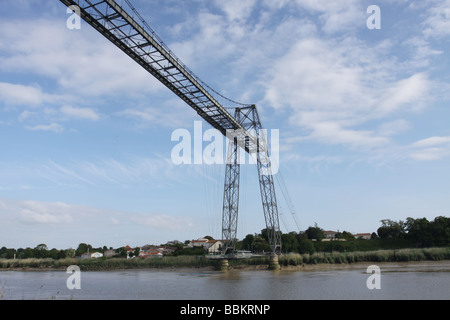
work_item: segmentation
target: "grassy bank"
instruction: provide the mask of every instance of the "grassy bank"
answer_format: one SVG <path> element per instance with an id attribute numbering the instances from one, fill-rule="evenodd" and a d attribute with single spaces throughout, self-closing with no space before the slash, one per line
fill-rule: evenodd
<path id="1" fill-rule="evenodd" d="M 0 269 L 45 269 L 49 268 L 58 269 L 65 269 L 71 265 L 78 265 L 82 271 L 98 271 L 103 270 L 126 269 L 164 268 L 191 268 L 216 267 L 218 261 L 213 261 L 195 256 L 166 256 L 168 257 L 149 259 L 133 259 L 111 258 L 87 259 L 83 260 L 70 258 L 56 260 L 50 259 L 22 259 L 12 260 L 0 259 Z"/>
<path id="2" fill-rule="evenodd" d="M 18 259 L 14 260 L 0 259 L 0 269 L 65 269 L 71 265 L 78 265 L 82 271 L 98 271 L 103 270 L 126 269 L 167 268 L 203 268 L 208 267 L 220 269 L 220 261 L 210 260 L 201 257 L 193 256 L 167 256 L 167 257 L 151 259 L 130 259 L 106 258 L 81 260 L 77 259 L 62 259 L 58 260 L 48 259 Z M 279 262 L 281 266 L 295 266 L 319 264 L 348 264 L 364 262 L 401 262 L 450 260 L 450 247 L 444 248 L 405 249 L 351 252 L 338 252 L 306 254 L 292 254 L 284 255 L 279 257 Z M 262 256 L 249 259 L 235 260 L 229 261 L 230 267 L 247 266 L 269 265 L 269 256 Z"/>
<path id="3" fill-rule="evenodd" d="M 409 249 L 387 250 L 353 252 L 337 252 L 325 253 L 303 254 L 304 255 L 296 254 L 285 255 L 279 258 L 280 265 L 290 265 L 313 264 L 325 263 L 326 264 L 338 264 L 347 263 L 347 264 L 363 262 L 402 262 L 425 261 L 433 261 L 450 260 L 450 248 L 424 248 L 422 249 Z"/>
<path id="4" fill-rule="evenodd" d="M 450 260 L 450 247 L 444 248 L 434 248 L 412 249 L 384 250 L 353 252 L 337 252 L 325 253 L 303 254 L 290 254 L 279 256 L 279 264 L 282 266 L 296 266 L 310 264 L 346 264 L 366 262 L 402 262 L 425 261 L 433 261 Z M 247 265 L 268 265 L 270 257 L 264 256 L 246 260 L 230 261 L 230 266 Z"/>

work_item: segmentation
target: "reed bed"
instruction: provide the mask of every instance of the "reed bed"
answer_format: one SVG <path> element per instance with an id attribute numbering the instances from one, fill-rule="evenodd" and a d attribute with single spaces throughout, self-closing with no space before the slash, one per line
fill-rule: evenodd
<path id="1" fill-rule="evenodd" d="M 82 260 L 71 258 L 57 260 L 47 259 L 18 259 L 14 260 L 0 259 L 0 269 L 43 269 L 47 268 L 58 269 L 65 269 L 71 265 L 78 265 L 82 271 L 98 271 L 103 270 L 126 269 L 165 268 L 197 268 L 210 267 L 220 269 L 220 261 L 207 259 L 203 257 L 195 256 L 165 256 L 167 257 L 148 259 L 130 259 L 110 258 L 90 259 Z M 403 249 L 395 250 L 385 250 L 353 252 L 332 252 L 305 254 L 287 254 L 279 256 L 279 264 L 282 266 L 296 266 L 308 264 L 349 264 L 361 262 L 394 262 L 433 261 L 450 260 L 450 247 L 444 248 Z M 232 267 L 243 266 L 249 266 L 268 265 L 270 261 L 270 256 L 257 256 L 250 259 L 231 260 L 228 264 Z"/>
<path id="2" fill-rule="evenodd" d="M 367 251 L 355 252 L 338 252 L 324 253 L 302 254 L 289 254 L 280 256 L 279 261 L 280 265 L 288 265 L 317 264 L 334 264 L 366 262 L 402 262 L 423 261 L 430 260 L 435 261 L 446 260 L 450 260 L 450 248 L 425 248 L 423 249 L 410 249 L 388 250 Z"/>

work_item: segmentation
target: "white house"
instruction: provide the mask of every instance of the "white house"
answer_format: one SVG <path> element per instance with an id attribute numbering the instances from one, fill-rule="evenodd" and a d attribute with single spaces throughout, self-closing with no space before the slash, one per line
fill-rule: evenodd
<path id="1" fill-rule="evenodd" d="M 86 253 L 82 254 L 80 258 L 82 259 L 97 258 L 103 257 L 103 254 L 99 252 L 94 252 L 92 253 Z"/>
<path id="2" fill-rule="evenodd" d="M 223 242 L 220 240 L 210 240 L 208 243 L 207 247 L 208 253 L 212 254 L 216 253 L 220 253 L 223 245 Z"/>
<path id="3" fill-rule="evenodd" d="M 195 247 L 205 247 L 209 241 L 209 240 L 205 238 L 201 238 L 197 240 L 192 240 L 188 245 L 188 247 L 194 248 Z"/>
<path id="4" fill-rule="evenodd" d="M 336 238 L 336 234 L 339 232 L 333 231 L 325 231 L 323 232 L 325 239 L 334 239 Z"/>
<path id="5" fill-rule="evenodd" d="M 210 253 L 218 253 L 220 252 L 223 245 L 223 242 L 220 240 L 210 240 L 205 238 L 201 238 L 197 240 L 193 240 L 189 243 L 188 247 L 194 248 L 195 247 L 202 247 Z"/>
<path id="6" fill-rule="evenodd" d="M 103 254 L 99 252 L 95 252 L 91 254 L 91 258 L 99 258 L 103 257 Z"/>

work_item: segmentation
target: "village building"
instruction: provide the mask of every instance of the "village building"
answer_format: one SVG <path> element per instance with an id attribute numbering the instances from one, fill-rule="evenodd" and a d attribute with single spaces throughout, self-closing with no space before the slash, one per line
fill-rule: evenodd
<path id="1" fill-rule="evenodd" d="M 369 240 L 371 239 L 372 234 L 370 233 L 356 233 L 358 234 L 354 234 L 354 236 L 356 239 Z"/>
<path id="2" fill-rule="evenodd" d="M 80 256 L 80 259 L 86 259 L 95 258 L 99 258 L 103 257 L 103 254 L 99 252 L 95 252 L 91 253 L 87 252 L 89 253 L 85 253 Z"/>
<path id="3" fill-rule="evenodd" d="M 221 240 L 208 239 L 204 238 L 199 238 L 201 239 L 193 240 L 189 243 L 188 247 L 193 248 L 198 247 L 202 247 L 210 254 L 215 254 L 220 253 L 223 246 L 223 241 Z"/>

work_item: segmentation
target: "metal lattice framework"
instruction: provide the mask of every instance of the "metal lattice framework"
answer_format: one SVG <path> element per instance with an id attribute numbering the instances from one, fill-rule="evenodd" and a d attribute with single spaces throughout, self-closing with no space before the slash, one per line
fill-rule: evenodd
<path id="1" fill-rule="evenodd" d="M 262 126 L 255 106 L 237 103 L 219 94 L 203 82 L 179 60 L 148 25 L 131 4 L 129 0 L 124 0 L 133 12 L 133 16 L 129 14 L 118 4 L 113 0 L 59 0 L 71 9 L 76 8 L 75 12 L 85 21 L 125 53 L 195 110 L 205 121 L 224 135 L 233 132 L 233 138 L 228 148 L 224 195 L 222 235 L 226 241 L 224 251 L 228 252 L 233 251 L 235 247 L 238 213 L 239 191 L 239 167 L 238 156 L 240 147 L 249 153 L 257 156 L 257 162 L 262 201 L 271 248 L 276 253 L 281 250 L 281 245 L 278 213 L 273 179 L 270 169 L 270 159 L 266 139 L 261 133 Z M 214 98 L 213 93 L 239 106 L 233 116 Z M 136 22 L 135 17 L 139 19 L 141 23 Z"/>

